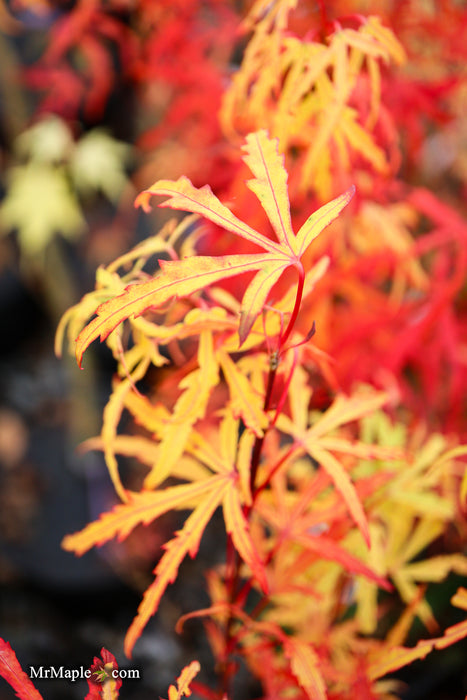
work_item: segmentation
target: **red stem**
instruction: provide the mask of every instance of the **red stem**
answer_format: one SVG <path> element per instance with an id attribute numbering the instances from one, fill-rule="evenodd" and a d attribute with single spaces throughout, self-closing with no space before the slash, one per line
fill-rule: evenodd
<path id="1" fill-rule="evenodd" d="M 279 352 L 284 349 L 285 344 L 291 333 L 297 319 L 302 300 L 305 277 L 304 269 L 302 264 L 299 260 L 296 264 L 296 268 L 299 276 L 298 280 L 295 304 L 287 327 L 285 331 L 279 340 Z"/>
<path id="2" fill-rule="evenodd" d="M 226 582 L 230 603 L 235 603 L 241 593 L 249 590 L 252 584 L 238 591 L 240 563 L 240 558 L 233 545 L 232 538 L 228 535 L 226 556 L 227 560 Z M 277 354 L 279 358 L 292 331 L 296 322 L 301 304 L 304 289 L 305 273 L 301 262 L 297 260 L 296 267 L 298 274 L 298 279 L 295 302 L 289 322 L 285 330 L 279 337 Z M 225 626 L 224 638 L 225 642 L 224 651 L 225 656 L 222 665 L 222 693 L 228 697 L 231 678 L 228 658 L 233 649 L 235 640 L 232 636 L 232 628 L 233 618 L 230 614 Z M 265 435 L 256 438 L 252 453 L 250 472 L 250 485 L 253 501 L 258 493 L 264 489 L 266 483 L 261 484 L 257 490 L 256 482 Z M 270 363 L 263 408 L 265 413 L 271 408 L 271 400 L 279 362 Z M 271 426 L 275 423 L 286 398 L 283 394 Z M 286 385 L 285 392 L 289 385 L 296 362 L 296 357 Z M 244 507 L 244 515 L 248 518 L 253 506 Z"/>

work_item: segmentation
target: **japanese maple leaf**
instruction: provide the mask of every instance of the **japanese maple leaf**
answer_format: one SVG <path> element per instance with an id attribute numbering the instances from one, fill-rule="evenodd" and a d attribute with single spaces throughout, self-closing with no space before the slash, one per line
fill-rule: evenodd
<path id="1" fill-rule="evenodd" d="M 169 686 L 168 700 L 180 700 L 184 696 L 189 696 L 193 693 L 190 688 L 190 683 L 200 670 L 200 665 L 198 661 L 192 661 L 189 665 L 185 666 L 177 680 L 177 688 L 173 685 Z"/>
<path id="2" fill-rule="evenodd" d="M 42 700 L 42 696 L 36 688 L 26 673 L 21 667 L 15 653 L 8 642 L 0 638 L 0 675 L 12 686 L 16 696 L 23 700 Z"/>
<path id="3" fill-rule="evenodd" d="M 302 282 L 305 275 L 301 259 L 308 247 L 324 228 L 335 219 L 354 194 L 354 187 L 322 207 L 311 215 L 296 234 L 292 229 L 286 172 L 282 156 L 278 151 L 278 140 L 270 138 L 264 129 L 247 136 L 243 159 L 255 177 L 246 183 L 258 198 L 270 221 L 277 238 L 277 243 L 252 228 L 233 214 L 226 206 L 222 204 L 207 185 L 199 189 L 194 187 L 188 178 L 182 176 L 178 181 L 159 180 L 138 196 L 134 204 L 150 211 L 149 201 L 152 195 L 164 195 L 170 198 L 159 205 L 199 214 L 228 231 L 260 247 L 262 253 L 238 254 L 219 256 L 194 256 L 175 261 L 160 261 L 161 271 L 148 282 L 131 285 L 120 295 L 100 305 L 96 311 L 97 316 L 84 328 L 77 339 L 76 354 L 80 367 L 84 351 L 99 335 L 102 342 L 124 319 L 139 316 L 150 308 L 159 307 L 174 297 L 185 297 L 223 279 L 250 272 L 256 273 L 244 292 L 241 306 L 239 332 L 240 344 L 245 341 L 272 288 L 286 269 L 295 267 Z"/>
<path id="4" fill-rule="evenodd" d="M 415 647 L 391 646 L 387 643 L 383 645 L 379 653 L 370 654 L 370 663 L 368 671 L 369 677 L 373 680 L 384 677 L 387 673 L 391 673 L 419 659 L 424 659 L 433 649 L 443 649 L 467 637 L 467 620 L 464 620 L 445 629 L 444 635 L 440 637 L 419 641 Z M 467 590 L 461 586 L 452 598 L 450 603 L 465 611 L 467 610 Z"/>
<path id="5" fill-rule="evenodd" d="M 371 392 L 361 391 L 350 397 L 340 394 L 326 412 L 310 426 L 309 422 L 308 407 L 310 395 L 305 373 L 300 367 L 296 369 L 290 385 L 290 394 L 291 416 L 282 414 L 278 417 L 277 426 L 283 432 L 293 437 L 297 446 L 311 457 L 328 475 L 341 495 L 355 523 L 358 527 L 366 543 L 370 547 L 370 532 L 362 504 L 349 474 L 334 453 L 353 455 L 363 458 L 376 458 L 377 448 L 332 434 L 332 431 L 373 412 L 381 408 L 390 399 L 386 392 Z M 383 459 L 390 457 L 390 452 L 379 454 Z"/>
<path id="6" fill-rule="evenodd" d="M 95 545 L 101 545 L 115 537 L 122 540 L 138 525 L 153 522 L 163 514 L 175 510 L 192 510 L 181 529 L 175 532 L 174 537 L 164 545 L 164 552 L 154 571 L 156 578 L 146 591 L 133 621 L 127 633 L 124 646 L 126 654 L 130 657 L 135 643 L 150 618 L 156 611 L 167 586 L 176 579 L 182 561 L 189 554 L 193 559 L 198 551 L 201 538 L 216 509 L 221 505 L 226 531 L 231 535 L 234 546 L 240 557 L 250 568 L 262 591 L 266 593 L 268 589 L 265 567 L 249 533 L 248 522 L 243 509 L 244 498 L 237 481 L 245 481 L 243 476 L 250 462 L 253 443 L 248 436 L 253 434 L 245 431 L 240 439 L 240 446 L 237 453 L 239 422 L 227 410 L 220 428 L 220 443 L 214 447 L 200 434 L 194 431 L 186 449 L 187 453 L 206 468 L 207 477 L 158 490 L 128 493 L 127 502 L 116 506 L 81 531 L 65 537 L 62 544 L 65 550 L 81 555 Z M 190 465 L 183 477 L 188 480 L 197 477 Z M 145 417 L 154 425 L 154 413 Z"/>

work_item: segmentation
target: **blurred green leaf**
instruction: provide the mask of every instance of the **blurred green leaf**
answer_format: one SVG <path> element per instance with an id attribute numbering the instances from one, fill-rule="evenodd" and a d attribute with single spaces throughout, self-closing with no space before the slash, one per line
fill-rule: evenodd
<path id="1" fill-rule="evenodd" d="M 131 152 L 131 146 L 113 138 L 103 130 L 95 129 L 82 137 L 76 144 L 70 162 L 70 172 L 78 190 L 84 195 L 88 195 L 100 190 L 112 201 L 117 201 L 127 181 L 125 166 Z"/>
<path id="2" fill-rule="evenodd" d="M 32 161 L 36 161 L 46 163 L 56 163 L 62 161 L 67 160 L 73 147 L 73 139 L 69 128 L 60 118 L 54 115 L 48 115 L 21 134 L 15 141 L 15 150 L 18 156 Z"/>
<path id="3" fill-rule="evenodd" d="M 70 239 L 78 237 L 85 228 L 85 221 L 78 202 L 71 189 L 64 168 L 50 165 L 43 162 L 32 161 L 29 165 L 13 167 L 8 174 L 8 189 L 7 194 L 0 208 L 0 219 L 3 232 L 7 233 L 13 229 L 17 229 L 21 250 L 26 256 L 33 256 L 42 252 L 53 237 L 59 233 Z"/>

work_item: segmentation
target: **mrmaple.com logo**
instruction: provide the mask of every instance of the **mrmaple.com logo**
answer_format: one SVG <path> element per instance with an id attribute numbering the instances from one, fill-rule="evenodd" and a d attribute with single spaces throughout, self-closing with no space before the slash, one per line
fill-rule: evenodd
<path id="1" fill-rule="evenodd" d="M 121 669 L 109 667 L 109 663 L 95 668 L 86 668 L 82 666 L 78 668 L 72 668 L 49 666 L 30 667 L 29 675 L 31 679 L 64 679 L 73 682 L 84 679 L 98 684 L 102 684 L 109 680 L 136 679 L 140 679 L 140 674 L 139 669 Z"/>

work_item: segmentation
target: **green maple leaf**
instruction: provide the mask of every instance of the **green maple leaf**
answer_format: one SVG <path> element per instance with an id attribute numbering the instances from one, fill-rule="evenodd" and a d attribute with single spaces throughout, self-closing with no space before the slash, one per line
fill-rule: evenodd
<path id="1" fill-rule="evenodd" d="M 74 149 L 70 162 L 70 171 L 77 188 L 82 194 L 87 195 L 100 190 L 112 201 L 117 201 L 127 181 L 124 166 L 132 149 L 128 145 L 113 138 L 103 130 L 94 129 L 79 140 Z"/>
<path id="2" fill-rule="evenodd" d="M 70 239 L 76 239 L 85 228 L 85 221 L 78 203 L 69 185 L 64 169 L 41 162 L 30 162 L 28 165 L 13 167 L 9 173 L 7 195 L 0 208 L 0 217 L 4 233 L 17 229 L 22 252 L 28 256 L 34 256 L 44 251 L 51 239 L 58 233 Z"/>
<path id="3" fill-rule="evenodd" d="M 65 161 L 68 157 L 73 147 L 73 140 L 71 132 L 65 122 L 55 115 L 50 115 L 43 118 L 24 132 L 19 135 L 15 142 L 14 148 L 16 153 L 20 158 L 44 163 L 56 163 Z"/>

